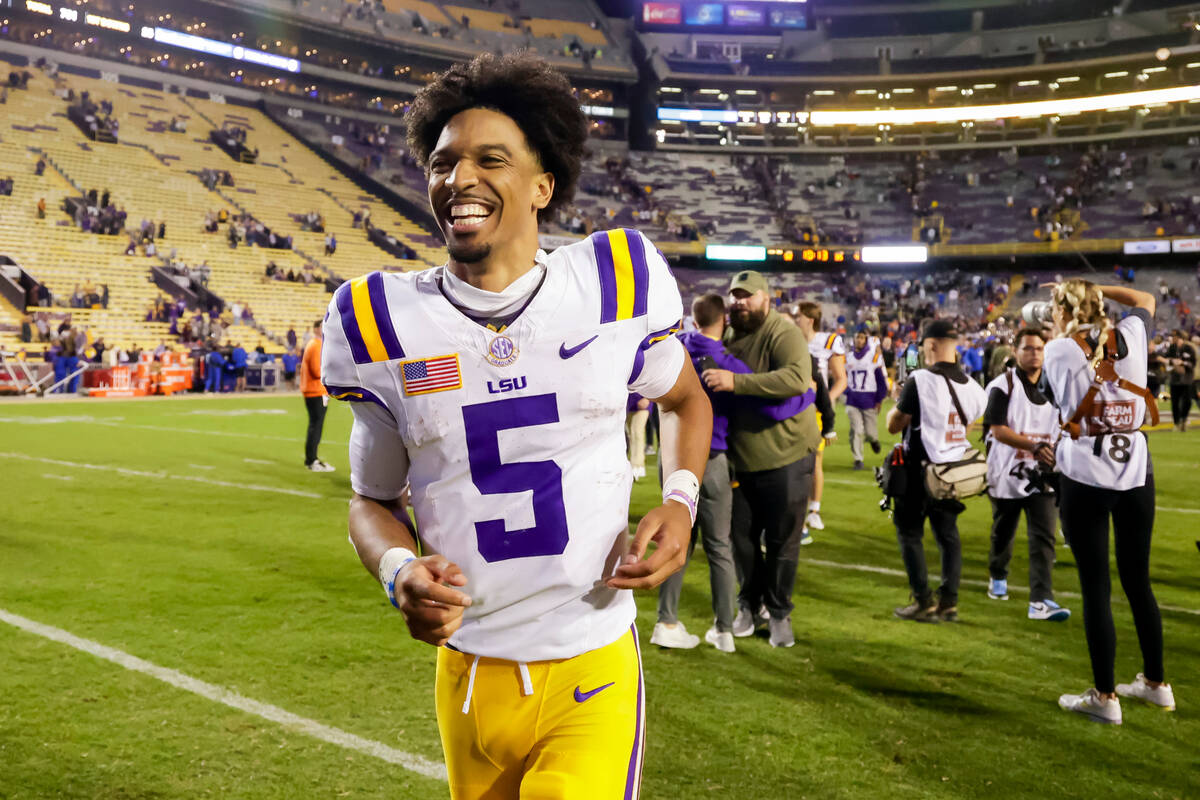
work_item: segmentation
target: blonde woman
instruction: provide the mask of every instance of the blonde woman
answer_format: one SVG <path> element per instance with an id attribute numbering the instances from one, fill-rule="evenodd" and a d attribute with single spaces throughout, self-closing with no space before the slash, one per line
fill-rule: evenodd
<path id="1" fill-rule="evenodd" d="M 1065 430 L 1056 451 L 1060 480 L 1060 507 L 1063 527 L 1076 560 L 1084 601 L 1084 621 L 1095 686 L 1078 695 L 1063 694 L 1058 705 L 1102 723 L 1122 724 L 1122 713 L 1118 694 L 1170 710 L 1174 708 L 1172 688 L 1165 682 L 1161 617 L 1149 580 L 1149 558 L 1155 507 L 1154 480 L 1146 437 L 1139 430 L 1154 399 L 1147 389 L 1147 335 L 1156 306 L 1153 295 L 1127 287 L 1099 286 L 1077 279 L 1054 285 L 1052 308 L 1057 337 L 1045 346 L 1044 378 Z M 1131 684 L 1114 684 L 1115 634 L 1110 604 L 1109 518 L 1113 523 L 1118 572 L 1133 615 L 1143 659 L 1143 670 Z M 1105 315 L 1105 299 L 1130 307 L 1130 312 L 1115 324 Z"/>

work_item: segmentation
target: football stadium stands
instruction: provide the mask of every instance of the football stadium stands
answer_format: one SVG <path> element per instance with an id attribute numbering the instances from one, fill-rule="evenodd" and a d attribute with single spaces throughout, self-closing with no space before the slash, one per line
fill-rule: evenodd
<path id="1" fill-rule="evenodd" d="M 423 268 L 441 260 L 440 251 L 427 233 L 354 185 L 257 110 L 143 90 L 139 91 L 107 82 L 72 76 L 55 85 L 38 75 L 25 91 L 12 92 L 5 108 L 8 124 L 2 132 L 5 159 L 19 176 L 0 226 L 0 249 L 64 302 L 81 280 L 110 287 L 109 309 L 73 310 L 73 319 L 112 346 L 155 343 L 166 336 L 166 324 L 140 321 L 158 293 L 149 269 L 169 261 L 194 267 L 206 263 L 212 272 L 207 288 L 226 303 L 252 308 L 260 338 L 277 346 L 289 326 L 301 330 L 323 314 L 328 298 L 324 279 L 344 280 L 378 268 L 399 270 Z M 83 195 L 90 188 L 112 192 L 112 202 L 126 210 L 130 229 L 142 219 L 165 224 L 166 236 L 156 241 L 157 258 L 124 254 L 128 239 L 81 232 L 59 208 L 65 198 Z M 59 95 L 69 90 L 111 100 L 121 125 L 119 144 L 90 144 L 64 118 L 65 100 Z M 245 246 L 230 248 L 225 233 L 204 233 L 204 214 L 223 211 L 233 215 L 248 214 L 294 242 L 292 250 Z M 233 125 L 248 130 L 248 143 L 262 153 L 259 164 L 236 163 L 209 142 L 206 131 Z M 369 242 L 362 228 L 353 226 L 355 210 L 370 209 L 372 222 L 412 248 L 415 259 L 398 260 Z M 269 262 L 300 275 L 309 264 L 319 279 L 311 285 L 265 279 L 265 270 Z M 233 185 L 207 189 L 198 174 L 205 169 L 229 172 Z M 315 211 L 325 219 L 325 232 L 303 231 L 296 217 Z M 41 178 L 33 175 L 37 156 L 44 156 L 50 165 Z M 172 117 L 186 121 L 187 133 L 171 132 L 167 125 Z M 35 206 L 39 197 L 46 198 L 47 218 L 37 220 Z M 325 255 L 325 234 L 337 236 L 336 252 Z M 0 346 L 15 346 L 15 341 L 0 339 Z"/>

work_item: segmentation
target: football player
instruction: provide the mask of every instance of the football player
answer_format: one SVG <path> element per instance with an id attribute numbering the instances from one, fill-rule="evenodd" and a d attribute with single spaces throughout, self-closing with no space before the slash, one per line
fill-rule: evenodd
<path id="1" fill-rule="evenodd" d="M 821 305 L 813 302 L 800 303 L 796 322 L 808 340 L 810 352 L 817 361 L 821 376 L 828 388 L 831 407 L 835 407 L 837 400 L 847 388 L 846 359 L 846 348 L 841 336 L 837 333 L 820 332 L 822 317 Z M 821 531 L 825 527 L 820 515 L 821 500 L 823 495 L 823 455 L 827 442 L 831 442 L 836 438 L 836 434 L 823 437 L 818 449 L 813 484 L 812 496 L 809 502 L 809 511 L 805 518 L 802 544 L 812 543 L 807 532 L 808 528 Z M 819 418 L 818 423 L 824 432 L 824 423 Z"/>
<path id="2" fill-rule="evenodd" d="M 538 221 L 572 200 L 588 125 L 567 80 L 535 56 L 523 53 L 456 64 L 418 93 L 406 119 L 410 151 L 427 172 L 429 203 L 449 249 L 445 266 L 416 273 L 372 273 L 338 288 L 327 316 L 324 372 L 331 396 L 352 402 L 350 538 L 367 570 L 378 577 L 415 638 L 439 647 L 435 697 L 452 798 L 636 798 L 644 743 L 644 696 L 631 589 L 653 588 L 684 564 L 710 442 L 712 409 L 675 333 L 682 317 L 682 300 L 662 254 L 633 229 L 602 232 L 548 255 L 538 248 Z M 664 502 L 645 515 L 631 541 L 626 530 L 632 475 L 625 449 L 625 405 L 629 391 L 660 405 Z M 415 531 L 401 499 L 407 489 L 416 521 Z"/>

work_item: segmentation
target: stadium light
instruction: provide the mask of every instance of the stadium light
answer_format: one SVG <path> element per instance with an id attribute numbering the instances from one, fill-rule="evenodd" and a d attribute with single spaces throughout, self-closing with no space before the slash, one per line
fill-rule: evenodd
<path id="1" fill-rule="evenodd" d="M 863 263 L 890 264 L 913 263 L 925 263 L 928 258 L 928 248 L 923 245 L 904 245 L 902 246 L 864 246 L 861 251 L 861 259 Z"/>
<path id="2" fill-rule="evenodd" d="M 1124 109 L 1156 103 L 1178 103 L 1200 98 L 1200 85 L 1187 86 L 1078 98 L 1018 103 L 936 108 L 859 111 L 811 111 L 810 122 L 815 126 L 941 123 L 1012 118 L 1035 118 L 1057 114 Z"/>

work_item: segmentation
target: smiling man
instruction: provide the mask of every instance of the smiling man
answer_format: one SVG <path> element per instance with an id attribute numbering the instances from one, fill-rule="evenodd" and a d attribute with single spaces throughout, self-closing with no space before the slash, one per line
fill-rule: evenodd
<path id="1" fill-rule="evenodd" d="M 352 401 L 350 538 L 364 566 L 380 580 L 414 638 L 439 647 L 435 699 L 452 798 L 632 798 L 638 794 L 644 741 L 644 699 L 631 589 L 655 587 L 683 564 L 710 442 L 711 408 L 674 332 L 683 312 L 678 289 L 660 253 L 636 230 L 602 232 L 549 255 L 538 249 L 538 219 L 572 200 L 588 125 L 566 79 L 534 56 L 518 54 L 455 65 L 418 94 L 406 119 L 410 150 L 427 171 L 430 204 L 447 244 L 450 259 L 444 267 L 408 274 L 373 273 L 340 286 L 329 308 L 323 375 L 332 396 Z M 631 390 L 656 401 L 662 413 L 663 504 L 647 513 L 630 541 L 627 524 L 632 475 L 624 450 L 625 399 Z M 402 497 L 408 489 L 417 525 L 413 529 Z"/>

